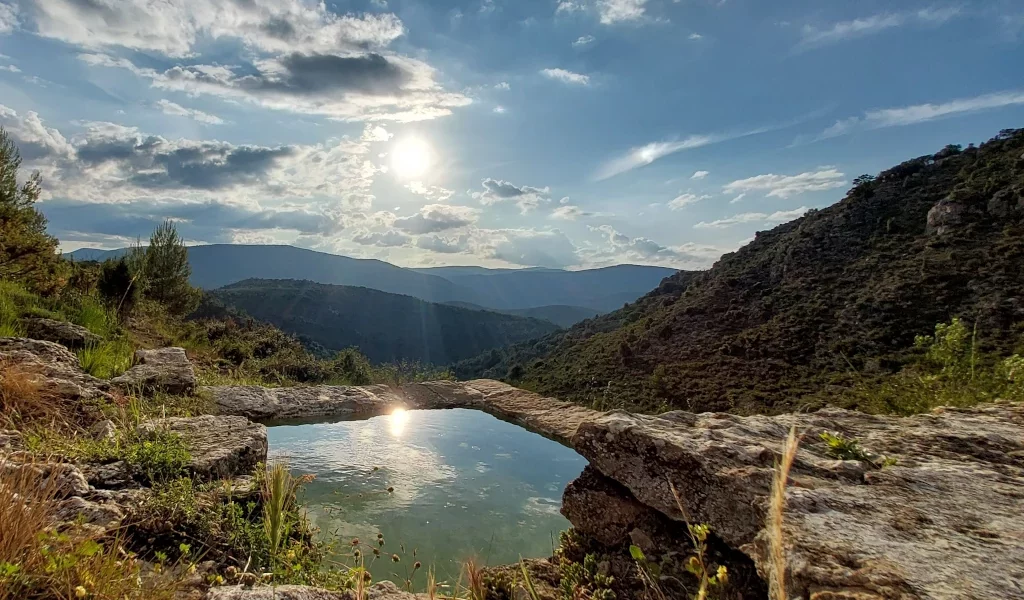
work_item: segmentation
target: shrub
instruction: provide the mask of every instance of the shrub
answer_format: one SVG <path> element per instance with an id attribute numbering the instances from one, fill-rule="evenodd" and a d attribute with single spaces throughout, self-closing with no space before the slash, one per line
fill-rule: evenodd
<path id="1" fill-rule="evenodd" d="M 104 261 L 101 268 L 97 288 L 101 296 L 116 312 L 120 317 L 131 313 L 141 297 L 140 286 L 136 285 L 137 277 L 133 272 L 126 257 Z"/>
<path id="2" fill-rule="evenodd" d="M 191 459 L 189 452 L 182 438 L 172 432 L 157 429 L 145 435 L 127 448 L 123 458 L 128 465 L 138 472 L 143 474 L 150 482 L 165 482 L 180 477 Z"/>

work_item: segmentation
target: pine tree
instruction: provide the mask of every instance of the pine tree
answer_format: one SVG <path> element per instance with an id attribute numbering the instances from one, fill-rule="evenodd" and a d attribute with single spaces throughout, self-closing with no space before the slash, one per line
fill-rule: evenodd
<path id="1" fill-rule="evenodd" d="M 62 286 L 65 266 L 57 251 L 58 240 L 46 232 L 46 219 L 34 206 L 41 193 L 41 178 L 37 171 L 19 186 L 18 175 L 22 160 L 18 148 L 4 129 L 0 126 L 0 278 L 20 280 L 37 292 L 46 293 L 54 292 Z"/>
<path id="2" fill-rule="evenodd" d="M 188 261 L 188 252 L 172 221 L 166 220 L 152 234 L 145 256 L 146 296 L 164 305 L 172 314 L 183 315 L 195 309 L 200 299 L 200 291 L 188 284 L 191 271 Z"/>

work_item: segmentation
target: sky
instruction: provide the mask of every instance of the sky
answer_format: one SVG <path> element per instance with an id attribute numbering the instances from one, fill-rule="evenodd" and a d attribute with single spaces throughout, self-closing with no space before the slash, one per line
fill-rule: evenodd
<path id="1" fill-rule="evenodd" d="M 19 145 L 26 170 L 39 170 L 45 183 L 41 208 L 63 249 L 124 247 L 170 218 L 188 243 L 281 243 L 408 266 L 468 265 L 578 269 L 629 262 L 699 270 L 746 243 L 758 232 L 841 200 L 854 178 L 954 144 L 982 143 L 1005 128 L 1024 127 L 1024 3 L 1018 0 L 946 1 L 702 0 L 366 0 L 318 3 L 305 0 L 0 0 L 0 124 Z"/>

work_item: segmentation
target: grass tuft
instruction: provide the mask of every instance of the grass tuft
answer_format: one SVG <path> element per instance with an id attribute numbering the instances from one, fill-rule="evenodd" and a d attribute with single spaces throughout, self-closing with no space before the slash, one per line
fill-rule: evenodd
<path id="1" fill-rule="evenodd" d="M 78 352 L 79 361 L 83 370 L 96 377 L 103 379 L 109 379 L 122 374 L 130 368 L 134 359 L 134 346 L 127 338 L 120 338 L 84 348 Z"/>
<path id="2" fill-rule="evenodd" d="M 781 459 L 776 465 L 773 480 L 771 498 L 767 522 L 769 537 L 769 596 L 771 600 L 788 600 L 786 589 L 786 556 L 783 529 L 783 521 L 786 504 L 786 488 L 790 471 L 798 448 L 798 441 L 795 428 L 791 428 L 783 448 Z"/>

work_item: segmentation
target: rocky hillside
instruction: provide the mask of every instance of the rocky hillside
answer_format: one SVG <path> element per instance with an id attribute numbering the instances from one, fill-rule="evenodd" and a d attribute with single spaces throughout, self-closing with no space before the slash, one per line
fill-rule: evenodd
<path id="1" fill-rule="evenodd" d="M 308 281 L 251 279 L 210 292 L 213 297 L 254 317 L 330 350 L 356 347 L 373 362 L 409 360 L 433 364 L 446 364 L 504 345 L 548 334 L 559 329 L 554 323 L 542 320 L 426 302 L 407 296 L 387 293 L 360 287 L 319 284 Z"/>
<path id="2" fill-rule="evenodd" d="M 500 375 L 548 394 L 584 402 L 608 402 L 652 408 L 670 406 L 695 410 L 776 411 L 833 400 L 833 385 L 846 386 L 859 379 L 895 371 L 910 358 L 914 339 L 956 316 L 976 325 L 979 354 L 1011 352 L 1020 342 L 1024 313 L 1024 130 L 1007 130 L 980 147 L 949 147 L 936 154 L 913 159 L 872 177 L 861 177 L 841 202 L 765 232 L 739 251 L 723 256 L 712 269 L 699 275 L 679 274 L 661 285 L 675 286 L 671 293 L 654 292 L 623 310 L 579 324 L 571 330 L 498 353 L 491 353 L 458 366 L 459 376 Z"/>

